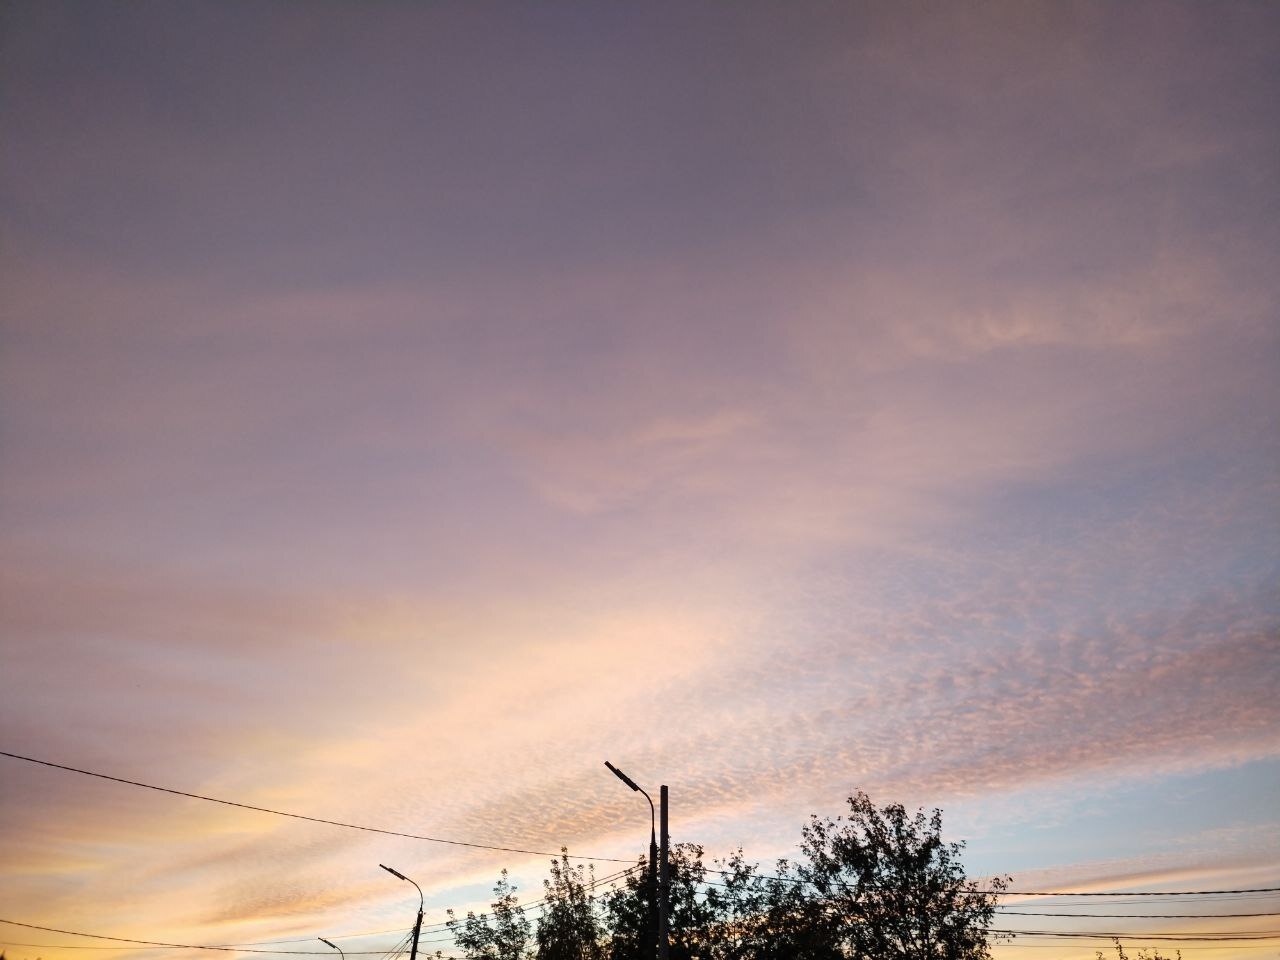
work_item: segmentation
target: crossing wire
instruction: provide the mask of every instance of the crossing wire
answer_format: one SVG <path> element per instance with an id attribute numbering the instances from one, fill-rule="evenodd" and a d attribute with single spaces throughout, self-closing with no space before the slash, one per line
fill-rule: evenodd
<path id="1" fill-rule="evenodd" d="M 1266 914 L 1049 914 L 1035 913 L 1031 910 L 1008 910 L 1000 908 L 1000 916 L 1086 916 L 1090 919 L 1104 918 L 1108 919 L 1143 920 L 1216 920 L 1235 919 L 1241 916 L 1280 916 L 1276 913 Z"/>
<path id="2" fill-rule="evenodd" d="M 994 896 L 1084 897 L 1167 897 L 1275 893 L 1280 891 L 1280 887 L 1267 887 L 1223 890 L 1173 891 L 1120 891 L 1086 892 L 987 890 L 976 890 L 972 892 Z M 807 883 L 816 885 L 814 881 L 798 877 L 753 874 L 752 879 L 769 880 L 794 883 Z M 856 889 L 855 885 L 838 881 L 828 881 L 826 885 L 842 889 Z M 707 873 L 725 876 L 734 876 L 730 871 L 707 869 Z M 702 881 L 708 885 L 726 887 L 728 885 L 711 881 Z"/>
<path id="3" fill-rule="evenodd" d="M 1229 950 L 1233 951 L 1252 950 L 1275 950 L 1274 945 L 1263 943 L 1251 943 L 1245 942 L 1229 946 L 1190 946 L 1179 944 L 1178 952 L 1195 950 L 1214 951 Z M 1054 949 L 1060 951 L 1066 949 L 1066 944 L 1042 943 L 1017 943 L 1015 949 Z M 992 949 L 996 950 L 1015 946 L 1012 944 L 993 944 Z"/>
<path id="4" fill-rule="evenodd" d="M 308 943 L 314 941 L 315 937 L 296 938 L 249 942 L 241 944 L 221 944 L 217 946 L 233 947 L 242 946 L 248 947 L 296 943 Z M 593 890 L 600 886 L 618 881 L 634 872 L 639 867 L 634 866 L 596 879 L 586 886 Z M 398 927 L 391 930 L 383 930 L 349 934 L 333 935 L 327 938 L 333 940 L 358 939 L 399 932 L 402 928 Z M 543 897 L 525 904 L 520 904 L 521 909 L 528 912 L 543 909 L 551 897 Z M 422 925 L 421 929 L 425 932 L 448 927 L 449 921 L 441 921 Z M 456 919 L 454 923 L 465 923 L 465 919 Z"/>
<path id="5" fill-rule="evenodd" d="M 332 951 L 265 950 L 223 946 L 199 945 L 115 937 L 25 923 L 0 918 L 0 923 L 46 932 L 108 940 L 130 945 L 129 947 L 101 947 L 70 945 L 38 944 L 15 944 L 11 945 L 34 946 L 49 949 L 131 949 L 135 948 L 204 950 L 279 955 L 332 956 Z M 412 936 L 411 932 L 401 939 L 391 950 L 345 951 L 347 955 L 377 956 L 391 958 L 406 952 Z M 443 960 L 464 960 L 453 955 L 445 954 Z"/>
<path id="6" fill-rule="evenodd" d="M 195 793 L 110 775 L 1 750 L 0 756 L 108 781 L 169 794 L 267 814 L 366 832 L 455 846 L 554 858 L 565 856 L 570 859 L 620 863 L 631 863 L 627 859 L 584 855 L 572 855 L 547 851 L 421 835 L 284 811 Z M 1280 887 L 1183 891 L 1032 891 L 998 890 L 975 891 L 994 896 L 1082 897 L 1132 897 L 1231 896 L 1280 892 Z M 236 946 L 206 946 L 130 940 L 126 938 L 98 937 L 149 946 L 263 953 L 313 955 L 330 955 L 320 951 L 287 951 L 257 950 Z M 804 878 L 756 874 L 757 879 L 806 884 Z M 1 920 L 5 923 L 55 932 L 72 932 Z M 707 870 L 715 875 L 732 876 L 729 871 Z M 835 882 L 832 886 L 848 889 L 850 884 Z M 610 878 L 625 875 L 636 867 L 631 867 Z M 1044 932 L 1025 932 L 1024 935 L 1052 935 Z M 447 926 L 447 922 L 430 925 L 438 928 Z M 1091 916 L 1087 914 L 1064 914 L 1061 916 Z M 372 953 L 365 951 L 351 951 L 354 955 Z M 343 940 L 362 935 L 346 935 Z M 1100 938 L 1113 935 L 1099 933 Z M 1086 936 L 1072 933 L 1065 936 Z M 1025 915 L 1053 915 L 1026 913 Z M 608 882 L 604 878 L 596 883 Z M 1156 939 L 1156 935 L 1143 935 Z"/>
<path id="7" fill-rule="evenodd" d="M 208 945 L 196 945 L 109 936 L 38 925 L 0 918 L 0 923 L 34 930 L 113 941 L 119 943 L 152 947 L 269 954 L 284 954 L 314 956 L 332 956 L 332 951 L 272 950 L 255 949 L 232 946 Z M 388 951 L 378 950 L 348 952 L 353 955 L 385 956 Z M 45 945 L 52 947 L 57 945 Z"/>
<path id="8" fill-rule="evenodd" d="M 603 885 L 616 882 L 634 872 L 638 868 L 634 866 L 627 869 L 597 879 L 586 885 L 589 889 L 594 890 Z M 538 910 L 544 910 L 546 905 L 555 898 L 549 895 L 526 904 L 519 904 L 520 909 L 527 912 Z M 449 927 L 450 921 L 442 921 L 429 924 L 423 924 L 422 931 L 437 930 Z M 354 934 L 334 937 L 330 939 L 350 939 L 365 935 Z M 454 918 L 454 925 L 465 924 L 465 918 Z"/>
<path id="9" fill-rule="evenodd" d="M 1133 896 L 1150 897 L 1195 896 L 1266 893 L 1280 892 L 1280 887 L 1269 887 L 1267 888 L 1253 888 L 1218 890 L 1176 891 L 1119 891 L 1097 892 L 1062 892 L 1016 891 L 1009 890 L 1003 891 L 979 891 L 998 896 L 1091 897 L 1129 897 Z"/>
<path id="10" fill-rule="evenodd" d="M 1134 933 L 1059 931 L 993 929 L 988 932 L 999 935 L 1042 937 L 1057 937 L 1081 939 L 1130 940 L 1198 941 L 1221 942 L 1268 940 L 1280 939 L 1280 932 L 1251 932 L 1239 935 L 1225 934 L 1212 934 Z"/>
<path id="11" fill-rule="evenodd" d="M 1182 942 L 1225 942 L 1271 940 L 1280 938 L 1280 931 L 1245 931 L 1225 933 L 1188 932 L 1179 934 L 1147 932 L 1140 933 L 1022 930 L 992 928 L 988 931 L 993 934 L 1017 937 L 1057 937 L 1077 939 L 1130 940 L 1156 940 Z M 246 948 L 229 945 L 199 945 L 103 935 L 27 923 L 1 918 L 0 923 L 45 932 L 84 937 L 151 948 L 187 949 L 277 955 L 333 956 L 329 951 L 272 950 Z M 352 955 L 394 957 L 403 952 L 412 936 L 411 932 L 389 951 L 348 951 Z M 29 945 L 58 949 L 63 947 L 48 945 Z M 72 949 L 81 948 L 74 945 L 67 945 Z"/>
<path id="12" fill-rule="evenodd" d="M 471 848 L 557 858 L 563 855 L 570 859 L 631 864 L 629 859 L 586 855 L 569 855 L 563 851 L 556 853 L 545 851 L 420 835 L 283 811 L 155 785 L 92 771 L 1 750 L 0 756 L 118 783 L 165 793 L 278 816 L 385 835 Z M 1175 891 L 1105 891 L 1101 892 L 996 890 L 976 891 L 994 896 L 1092 897 L 1151 897 L 1198 896 L 1267 893 L 1280 892 L 1280 887 L 1221 890 Z M 799 883 L 813 882 L 797 877 L 755 875 L 760 879 Z M 731 876 L 732 872 L 708 869 L 708 873 Z M 833 886 L 849 888 L 849 884 L 833 882 Z"/>
<path id="13" fill-rule="evenodd" d="M 379 834 L 463 847 L 529 855 L 559 857 L 560 853 L 421 835 L 300 814 L 173 789 L 60 764 L 6 751 L 0 751 L 1 756 L 64 771 L 155 791 L 283 817 Z M 569 859 L 624 863 L 631 863 L 628 859 L 596 856 L 569 855 Z"/>
<path id="14" fill-rule="evenodd" d="M 223 944 L 217 945 L 196 945 L 109 936 L 38 925 L 0 918 L 0 923 L 36 930 L 103 940 L 149 948 L 172 948 L 281 955 L 332 956 L 332 951 L 319 951 L 252 949 L 251 946 L 268 945 L 270 941 L 258 942 L 252 945 Z M 402 936 L 400 943 L 390 950 L 343 951 L 348 955 L 391 957 L 403 952 L 412 936 L 412 932 Z M 592 890 L 604 884 L 615 881 L 633 872 L 636 868 L 632 867 L 595 880 L 589 886 Z M 62 949 L 126 949 L 83 945 L 23 944 L 13 944 Z M 551 897 L 545 897 L 529 904 L 525 909 L 544 907 Z M 378 935 L 377 933 L 336 936 L 330 939 L 349 939 Z M 433 943 L 446 942 L 457 938 L 450 936 L 420 941 Z M 316 937 L 302 939 L 275 941 L 281 944 L 312 941 Z M 447 922 L 424 926 L 420 930 L 447 926 Z M 381 932 L 400 932 L 401 928 Z"/>

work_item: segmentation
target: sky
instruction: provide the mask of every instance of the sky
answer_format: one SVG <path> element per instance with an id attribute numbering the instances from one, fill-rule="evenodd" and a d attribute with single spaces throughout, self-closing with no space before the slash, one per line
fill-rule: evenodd
<path id="1" fill-rule="evenodd" d="M 649 789 L 670 785 L 672 838 L 765 862 L 793 853 L 809 814 L 837 816 L 851 793 L 942 811 L 972 877 L 1012 874 L 1014 890 L 1171 891 L 1280 887 L 1280 276 L 1280 6 L 1263 3 L 309 3 L 9 2 L 0 7 L 0 751 L 131 780 L 331 820 L 497 846 L 631 860 L 647 847 L 647 804 L 607 773 L 608 758 Z M 389 863 L 423 886 L 429 925 L 484 898 L 503 867 L 536 900 L 548 858 L 373 834 L 158 793 L 0 756 L 0 918 L 37 926 L 191 945 L 379 933 L 340 944 L 385 951 L 412 922 L 414 890 L 377 868 Z M 1018 929 L 1280 933 L 1280 895 L 1098 902 L 1116 913 L 1273 912 L 1255 919 L 1077 920 L 1001 916 Z M 83 960 L 92 941 L 0 923 L 9 960 Z M 997 960 L 1090 957 L 1104 942 L 1021 939 L 995 947 Z M 1275 956 L 1274 940 L 1183 944 L 1194 958 Z M 90 954 L 116 960 L 195 955 L 123 946 Z M 1011 900 L 1008 908 L 1071 911 L 1072 900 Z"/>

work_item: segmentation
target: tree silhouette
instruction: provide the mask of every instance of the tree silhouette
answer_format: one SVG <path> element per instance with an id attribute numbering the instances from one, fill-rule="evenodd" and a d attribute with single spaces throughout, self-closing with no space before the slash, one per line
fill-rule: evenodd
<path id="1" fill-rule="evenodd" d="M 835 819 L 813 817 L 804 829 L 801 850 L 805 857 L 794 868 L 794 877 L 814 892 L 793 895 L 791 903 L 783 902 L 784 919 L 813 937 L 815 951 L 792 954 L 812 958 L 839 956 L 885 960 L 987 960 L 989 953 L 987 931 L 994 917 L 997 892 L 1007 887 L 1008 878 L 994 878 L 989 892 L 966 880 L 959 858 L 964 844 L 942 842 L 940 809 L 928 816 L 921 810 L 910 817 L 899 803 L 877 809 L 861 790 L 849 799 L 849 813 Z M 820 948 L 823 942 L 837 951 L 834 955 Z"/>
<path id="2" fill-rule="evenodd" d="M 995 878 L 987 891 L 966 879 L 959 857 L 964 845 L 941 840 L 941 811 L 908 813 L 900 803 L 877 808 L 862 791 L 848 799 L 848 813 L 833 819 L 814 816 L 803 830 L 798 858 L 779 861 L 769 876 L 745 860 L 740 850 L 706 868 L 702 846 L 680 843 L 670 851 L 668 909 L 671 960 L 989 960 L 988 931 L 994 917 L 997 893 L 1007 888 L 1007 878 Z M 536 950 L 530 952 L 530 926 L 504 871 L 494 890 L 493 912 L 458 920 L 450 910 L 448 927 L 468 960 L 649 960 L 654 957 L 646 858 L 642 857 L 621 884 L 597 899 L 592 868 L 572 865 L 564 849 L 544 881 L 545 901 L 535 932 Z M 1136 960 L 1171 960 L 1158 954 L 1138 954 Z M 1117 943 L 1118 960 L 1131 960 Z"/>
<path id="3" fill-rule="evenodd" d="M 717 941 L 723 920 L 723 898 L 719 899 L 700 893 L 707 883 L 707 871 L 702 860 L 704 852 L 701 846 L 689 842 L 672 846 L 669 855 L 670 892 L 668 899 L 670 960 L 691 960 L 713 955 L 708 952 Z M 652 960 L 654 952 L 653 931 L 649 923 L 649 896 L 647 878 L 647 858 L 640 857 L 635 870 L 628 875 L 623 885 L 610 891 L 602 897 L 606 925 L 610 933 L 609 956 L 612 960 Z"/>
<path id="4" fill-rule="evenodd" d="M 537 960 L 605 960 L 604 931 L 596 913 L 594 887 L 594 872 L 592 868 L 572 865 L 563 847 L 560 859 L 551 861 L 549 878 L 543 880 L 546 900 L 544 910 L 536 922 Z"/>
<path id="5" fill-rule="evenodd" d="M 452 909 L 448 911 L 447 927 L 468 960 L 523 960 L 527 955 L 527 947 L 530 937 L 530 924 L 515 895 L 516 888 L 509 884 L 507 871 L 503 868 L 500 878 L 493 888 L 492 921 L 486 912 L 479 915 L 469 911 L 465 920 L 457 920 Z"/>

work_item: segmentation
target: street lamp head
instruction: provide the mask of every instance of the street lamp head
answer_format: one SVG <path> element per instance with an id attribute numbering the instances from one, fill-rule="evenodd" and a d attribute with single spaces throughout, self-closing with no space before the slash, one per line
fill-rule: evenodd
<path id="1" fill-rule="evenodd" d="M 384 864 L 379 864 L 380 867 L 394 876 L 413 885 L 419 894 L 420 898 L 419 921 L 420 922 L 425 902 L 425 896 L 420 886 L 414 881 L 398 871 Z"/>
<path id="2" fill-rule="evenodd" d="M 339 949 L 335 944 L 323 937 L 317 938 L 323 943 L 329 946 L 334 949 Z"/>
<path id="3" fill-rule="evenodd" d="M 616 767 L 606 760 L 605 764 L 611 772 L 634 791 L 640 792 L 641 788 L 624 773 Z"/>

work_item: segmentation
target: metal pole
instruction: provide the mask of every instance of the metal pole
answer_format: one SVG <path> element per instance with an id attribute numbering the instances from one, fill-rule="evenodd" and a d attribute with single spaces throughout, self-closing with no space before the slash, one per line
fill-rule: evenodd
<path id="1" fill-rule="evenodd" d="M 668 916 L 670 893 L 669 841 L 668 822 L 668 787 L 663 784 L 660 788 L 660 838 L 661 844 L 660 857 L 659 926 L 658 948 L 659 960 L 669 960 L 669 920 Z"/>
<path id="2" fill-rule="evenodd" d="M 419 936 L 423 920 L 423 909 L 419 908 L 413 934 L 410 960 L 416 960 L 418 949 Z"/>
<path id="3" fill-rule="evenodd" d="M 649 939 L 655 951 L 655 956 L 660 956 L 662 952 L 659 939 L 660 933 L 660 924 L 658 919 L 659 905 L 658 879 L 657 874 L 658 866 L 658 846 L 654 832 L 651 830 L 649 853 L 647 888 L 649 911 Z"/>
<path id="4" fill-rule="evenodd" d="M 657 866 L 658 852 L 656 838 L 656 813 L 654 804 L 650 795 L 624 773 L 610 762 L 605 760 L 606 767 L 635 792 L 640 792 L 649 803 L 651 810 L 651 833 L 648 862 L 648 878 L 647 889 L 649 908 L 649 940 L 654 946 L 657 957 L 666 958 L 665 948 L 661 946 L 659 912 L 663 908 L 659 906 L 657 875 Z"/>
<path id="5" fill-rule="evenodd" d="M 395 869 L 383 864 L 379 864 L 380 867 L 400 879 L 413 884 L 420 896 L 420 904 L 415 923 L 413 934 L 413 941 L 410 960 L 416 960 L 418 947 L 418 941 L 423 919 L 425 904 L 425 899 L 420 886 L 414 881 Z"/>

